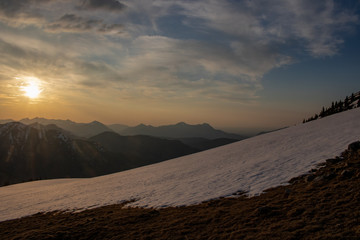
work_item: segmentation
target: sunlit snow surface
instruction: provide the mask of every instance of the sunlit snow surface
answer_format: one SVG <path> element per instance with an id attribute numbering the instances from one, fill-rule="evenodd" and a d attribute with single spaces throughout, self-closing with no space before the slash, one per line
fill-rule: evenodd
<path id="1" fill-rule="evenodd" d="M 137 199 L 132 205 L 148 207 L 154 207 L 175 206 L 193 204 L 222 196 L 227 196 L 240 190 L 248 191 L 250 195 L 258 194 L 267 188 L 283 184 L 292 178 L 307 172 L 318 163 L 322 162 L 341 153 L 352 142 L 360 139 L 360 108 L 314 121 L 274 132 L 195 154 L 144 167 L 105 176 L 88 179 L 76 179 L 46 180 L 13 185 L 0 188 L 0 221 L 45 211 L 89 208 L 116 203 L 126 200 Z"/>

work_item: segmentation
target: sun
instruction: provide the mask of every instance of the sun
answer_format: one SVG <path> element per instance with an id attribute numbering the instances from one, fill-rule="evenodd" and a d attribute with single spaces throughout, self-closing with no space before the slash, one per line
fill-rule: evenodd
<path id="1" fill-rule="evenodd" d="M 39 81 L 38 79 L 30 78 L 29 78 L 26 85 L 21 87 L 21 89 L 24 93 L 24 96 L 26 96 L 32 99 L 38 98 L 42 90 L 40 86 Z"/>
<path id="2" fill-rule="evenodd" d="M 25 92 L 24 95 L 32 99 L 37 98 L 41 92 L 41 91 L 37 85 L 29 85 L 25 87 L 23 87 L 23 91 Z"/>

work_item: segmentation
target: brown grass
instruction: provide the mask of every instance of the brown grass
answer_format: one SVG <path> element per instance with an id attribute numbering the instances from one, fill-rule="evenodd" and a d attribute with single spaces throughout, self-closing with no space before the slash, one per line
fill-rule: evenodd
<path id="1" fill-rule="evenodd" d="M 360 239 L 360 144 L 351 146 L 343 153 L 341 158 L 330 160 L 322 167 L 308 175 L 292 179 L 290 185 L 270 189 L 260 196 L 248 198 L 244 196 L 214 200 L 197 205 L 184 207 L 173 207 L 161 209 L 126 208 L 122 205 L 115 205 L 107 206 L 76 213 L 62 212 L 40 213 L 30 216 L 14 220 L 0 222 L 0 239 L 186 239 L 322 239 Z"/>

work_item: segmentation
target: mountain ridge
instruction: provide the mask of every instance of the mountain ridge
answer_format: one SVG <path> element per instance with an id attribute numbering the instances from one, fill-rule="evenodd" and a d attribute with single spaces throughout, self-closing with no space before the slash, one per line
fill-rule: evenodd
<path id="1" fill-rule="evenodd" d="M 179 122 L 172 125 L 164 125 L 156 127 L 150 125 L 140 124 L 134 127 L 129 127 L 123 130 L 118 132 L 119 134 L 126 135 L 148 135 L 157 137 L 170 138 L 192 138 L 197 137 L 210 139 L 212 140 L 218 138 L 227 138 L 231 139 L 242 140 L 246 138 L 242 136 L 237 134 L 228 133 L 221 130 L 214 129 L 210 124 L 206 123 L 191 125 L 184 122 Z"/>
<path id="2" fill-rule="evenodd" d="M 31 124 L 37 122 L 44 125 L 54 124 L 63 129 L 67 131 L 71 132 L 75 135 L 81 137 L 85 137 L 87 138 L 106 131 L 114 131 L 102 123 L 96 120 L 88 123 L 77 123 L 70 120 L 50 119 L 36 117 L 36 118 L 31 119 L 27 118 L 22 119 L 18 122 L 21 122 L 25 124 Z"/>
<path id="3" fill-rule="evenodd" d="M 145 135 L 163 138 L 173 139 L 180 138 L 204 138 L 212 140 L 219 138 L 223 138 L 241 140 L 247 138 L 241 135 L 227 132 L 213 128 L 209 123 L 204 123 L 191 125 L 184 122 L 179 122 L 175 124 L 171 124 L 158 126 L 147 125 L 142 123 L 132 127 L 122 124 L 112 124 L 106 125 L 96 120 L 88 123 L 78 123 L 68 119 L 67 120 L 55 119 L 49 119 L 38 117 L 30 119 L 28 118 L 24 118 L 18 121 L 25 124 L 31 124 L 37 122 L 44 125 L 54 124 L 63 129 L 75 135 L 75 136 L 89 138 L 94 136 L 103 132 L 115 132 L 121 135 Z M 15 120 L 9 119 L 0 120 L 0 123 L 12 122 Z"/>

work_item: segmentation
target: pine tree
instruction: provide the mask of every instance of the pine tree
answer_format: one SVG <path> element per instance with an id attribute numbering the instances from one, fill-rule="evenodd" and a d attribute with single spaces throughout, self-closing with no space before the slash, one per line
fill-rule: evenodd
<path id="1" fill-rule="evenodd" d="M 353 103 L 355 101 L 355 97 L 353 92 L 350 98 L 351 103 Z"/>
<path id="2" fill-rule="evenodd" d="M 342 112 L 343 110 L 343 105 L 344 105 L 342 101 L 340 100 L 338 104 L 337 112 Z"/>
<path id="3" fill-rule="evenodd" d="M 322 109 L 320 113 L 320 116 L 322 119 L 325 115 L 325 109 L 323 106 Z"/>
<path id="4" fill-rule="evenodd" d="M 345 103 L 344 106 L 345 104 L 345 109 L 349 109 L 348 108 L 350 104 L 350 101 L 348 100 L 350 100 L 348 96 L 346 96 L 344 103 Z"/>
<path id="5" fill-rule="evenodd" d="M 355 107 L 360 107 L 360 92 L 356 92 L 358 93 L 352 93 L 350 97 L 348 96 L 347 95 L 343 102 L 342 100 L 333 102 L 331 103 L 331 107 L 326 108 L 322 106 L 322 109 L 320 113 L 310 117 L 307 119 L 303 119 L 303 123 L 304 123 L 328 116 L 337 113 L 351 109 Z M 358 102 L 355 104 L 356 100 Z"/>

